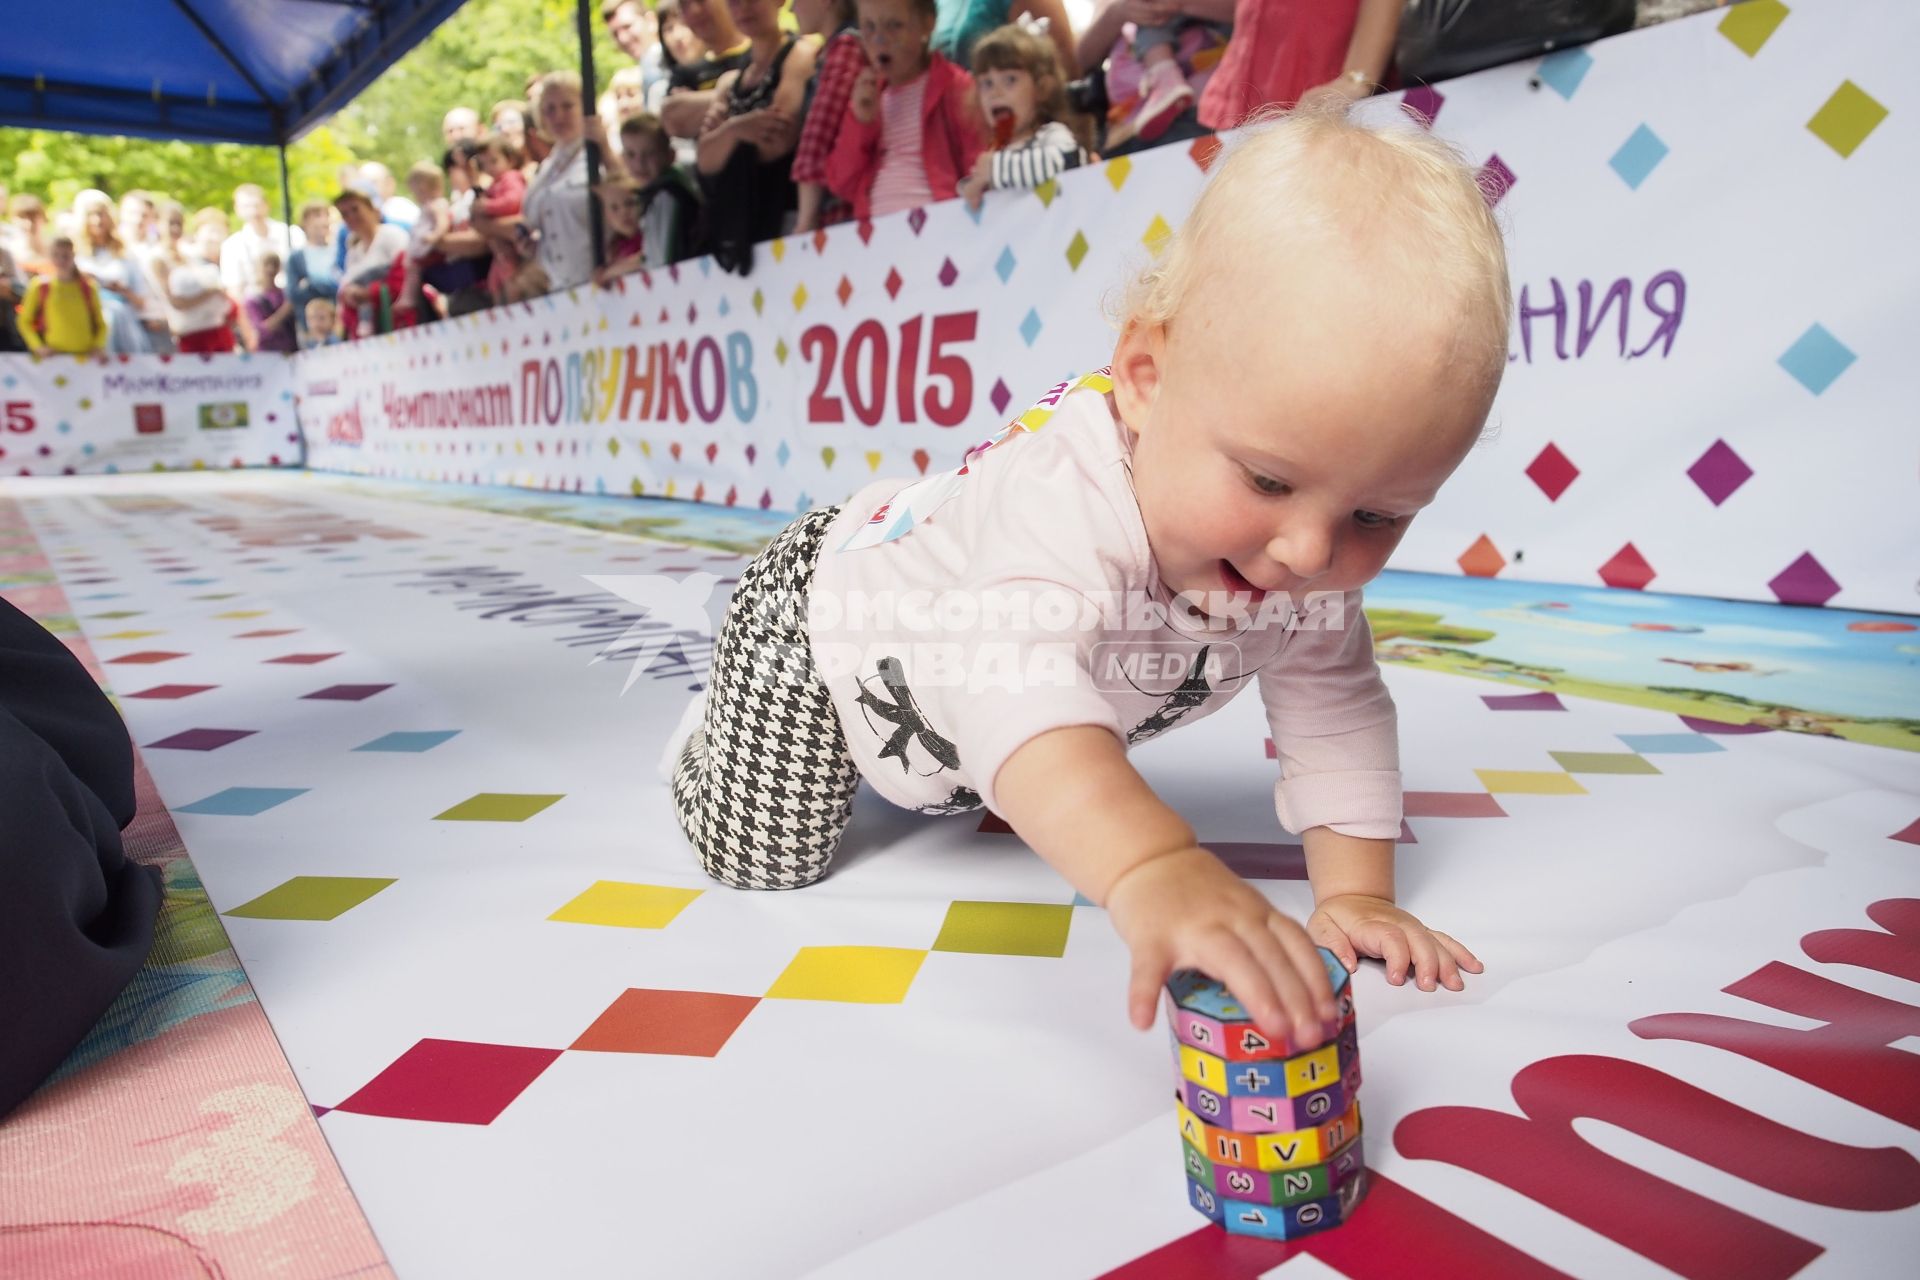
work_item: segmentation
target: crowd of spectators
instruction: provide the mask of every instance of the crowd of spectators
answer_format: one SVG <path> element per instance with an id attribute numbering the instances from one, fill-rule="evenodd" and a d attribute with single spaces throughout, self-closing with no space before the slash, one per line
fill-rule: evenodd
<path id="1" fill-rule="evenodd" d="M 553 70 L 530 78 L 525 99 L 446 111 L 440 156 L 409 168 L 403 188 L 381 163 L 343 167 L 333 201 L 303 205 L 293 227 L 276 220 L 261 187 L 239 186 L 231 208 L 192 211 L 146 191 L 84 191 L 57 213 L 31 193 L 0 194 L 0 349 L 88 353 L 292 351 L 613 280 L 706 252 L 727 270 L 750 273 L 758 242 L 961 197 L 977 206 L 994 190 L 1034 187 L 1091 160 L 1231 126 L 1256 108 L 1325 96 L 1361 98 L 1385 81 L 1403 0 L 1100 0 L 1077 40 L 1061 0 L 605 0 L 602 17 L 626 58 L 589 114 L 577 74 Z"/>

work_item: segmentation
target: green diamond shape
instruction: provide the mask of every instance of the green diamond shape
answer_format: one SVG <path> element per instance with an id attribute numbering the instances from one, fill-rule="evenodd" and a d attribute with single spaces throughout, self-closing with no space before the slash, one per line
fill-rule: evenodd
<path id="1" fill-rule="evenodd" d="M 1040 184 L 1033 189 L 1036 196 L 1040 199 L 1044 206 L 1050 208 L 1051 203 L 1058 193 L 1058 186 L 1056 181 L 1050 179 Z"/>
<path id="2" fill-rule="evenodd" d="M 1808 129 L 1843 157 L 1849 157 L 1888 115 L 1888 110 L 1849 79 L 1843 83 L 1807 123 Z"/>
<path id="3" fill-rule="evenodd" d="M 783 338 L 777 340 L 774 351 L 778 364 L 784 365 L 789 353 L 789 349 Z"/>
<path id="4" fill-rule="evenodd" d="M 1076 271 L 1088 251 L 1088 242 L 1082 232 L 1077 230 L 1066 251 L 1066 256 L 1071 268 Z"/>
<path id="5" fill-rule="evenodd" d="M 932 950 L 965 953 L 1058 957 L 1063 956 L 1072 917 L 1071 905 L 1012 902 L 955 901 L 951 905 Z"/>
<path id="6" fill-rule="evenodd" d="M 1778 0 L 1748 0 L 1732 7 L 1717 28 L 1720 33 L 1749 57 L 1754 57 L 1788 15 L 1789 8 Z"/>
<path id="7" fill-rule="evenodd" d="M 1662 772 L 1649 761 L 1637 754 L 1605 752 L 1569 752 L 1551 751 L 1550 755 L 1567 773 L 1652 775 Z"/>
<path id="8" fill-rule="evenodd" d="M 548 795 L 503 793 L 480 793 L 435 816 L 437 820 L 520 822 L 530 818 L 564 797 L 559 794 Z"/>
<path id="9" fill-rule="evenodd" d="M 313 876 L 297 876 L 225 914 L 229 916 L 262 919 L 332 920 L 364 902 L 396 881 L 392 878 Z"/>

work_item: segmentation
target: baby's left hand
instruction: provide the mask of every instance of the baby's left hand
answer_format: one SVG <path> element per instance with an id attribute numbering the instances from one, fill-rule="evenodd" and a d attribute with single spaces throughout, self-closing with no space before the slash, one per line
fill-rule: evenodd
<path id="1" fill-rule="evenodd" d="M 1467 949 L 1447 934 L 1427 928 L 1416 918 L 1386 899 L 1358 894 L 1340 894 L 1324 900 L 1306 923 L 1308 935 L 1315 943 L 1332 951 L 1351 972 L 1363 954 L 1384 960 L 1389 984 L 1402 985 L 1410 969 L 1420 990 L 1431 991 L 1438 985 L 1455 992 L 1463 989 L 1460 969 L 1475 974 L 1483 972 L 1483 964 Z"/>

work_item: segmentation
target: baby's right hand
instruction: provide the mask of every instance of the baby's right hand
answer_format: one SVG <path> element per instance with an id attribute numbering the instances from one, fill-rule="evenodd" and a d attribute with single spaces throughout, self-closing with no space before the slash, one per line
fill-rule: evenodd
<path id="1" fill-rule="evenodd" d="M 877 71 L 869 65 L 858 74 L 850 97 L 850 106 L 855 119 L 863 124 L 871 124 L 877 119 L 879 102 L 879 79 Z"/>
<path id="2" fill-rule="evenodd" d="M 1108 891 L 1106 905 L 1113 923 L 1133 955 L 1128 1007 L 1133 1024 L 1144 1031 L 1151 1026 L 1161 990 L 1173 969 L 1194 968 L 1225 984 L 1266 1035 L 1304 1046 L 1321 1044 L 1332 1032 L 1338 1015 L 1324 964 L 1301 925 L 1273 908 L 1266 898 L 1206 849 L 1194 846 L 1157 856 L 1127 871 Z"/>

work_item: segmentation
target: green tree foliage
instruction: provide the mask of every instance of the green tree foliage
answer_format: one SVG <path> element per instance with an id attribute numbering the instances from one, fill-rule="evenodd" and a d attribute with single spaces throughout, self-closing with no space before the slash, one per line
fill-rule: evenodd
<path id="1" fill-rule="evenodd" d="M 441 155 L 440 120 L 449 107 L 466 104 L 484 115 L 495 101 L 523 98 L 529 75 L 579 65 L 575 0 L 471 0 L 344 110 L 288 148 L 293 204 L 334 195 L 339 166 L 354 160 L 380 160 L 400 177 L 413 163 Z M 230 144 L 201 144 L 13 129 L 0 130 L 0 182 L 15 192 L 32 192 L 56 207 L 69 203 L 76 192 L 94 186 L 116 197 L 135 187 L 178 199 L 190 209 L 208 205 L 230 209 L 233 188 L 250 181 L 266 189 L 278 217 L 279 174 L 275 149 Z M 607 35 L 593 0 L 595 69 L 599 89 L 627 60 Z"/>

